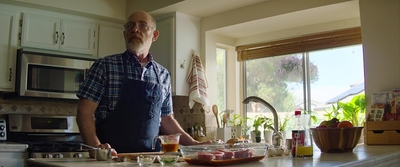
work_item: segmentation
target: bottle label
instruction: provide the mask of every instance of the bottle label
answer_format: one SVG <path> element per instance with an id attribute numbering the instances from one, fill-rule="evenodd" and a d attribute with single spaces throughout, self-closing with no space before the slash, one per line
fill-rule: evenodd
<path id="1" fill-rule="evenodd" d="M 296 146 L 303 146 L 305 143 L 305 130 L 292 130 L 292 154 L 294 158 L 296 155 Z"/>

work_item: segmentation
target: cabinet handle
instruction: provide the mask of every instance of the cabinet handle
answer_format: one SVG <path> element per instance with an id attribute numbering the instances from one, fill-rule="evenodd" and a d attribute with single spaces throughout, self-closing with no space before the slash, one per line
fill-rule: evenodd
<path id="1" fill-rule="evenodd" d="M 65 39 L 65 33 L 63 31 L 62 35 L 62 39 L 61 43 L 63 46 Z"/>
<path id="2" fill-rule="evenodd" d="M 56 31 L 55 44 L 59 43 L 58 42 L 59 34 L 58 36 L 58 31 Z"/>
<path id="3" fill-rule="evenodd" d="M 9 68 L 9 72 L 10 70 L 9 75 L 9 81 L 12 81 L 12 68 Z"/>

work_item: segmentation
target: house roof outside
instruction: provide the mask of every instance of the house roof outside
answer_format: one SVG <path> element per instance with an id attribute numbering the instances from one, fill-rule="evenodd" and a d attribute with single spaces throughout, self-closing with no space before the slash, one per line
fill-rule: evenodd
<path id="1" fill-rule="evenodd" d="M 326 104 L 330 104 L 335 103 L 338 101 L 340 101 L 347 98 L 347 97 L 359 94 L 359 93 L 364 92 L 364 82 L 363 82 L 361 83 L 360 83 L 351 87 L 350 89 L 335 97 L 327 101 Z"/>

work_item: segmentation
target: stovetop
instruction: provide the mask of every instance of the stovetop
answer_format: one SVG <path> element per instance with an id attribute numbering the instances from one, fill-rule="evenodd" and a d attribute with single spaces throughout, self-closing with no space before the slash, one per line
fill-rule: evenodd
<path id="1" fill-rule="evenodd" d="M 61 141 L 33 141 L 35 142 L 29 141 L 23 141 L 18 143 L 23 143 L 28 145 L 28 152 L 87 152 L 88 150 L 84 148 L 82 148 L 80 144 L 82 142 L 68 141 L 65 142 Z"/>

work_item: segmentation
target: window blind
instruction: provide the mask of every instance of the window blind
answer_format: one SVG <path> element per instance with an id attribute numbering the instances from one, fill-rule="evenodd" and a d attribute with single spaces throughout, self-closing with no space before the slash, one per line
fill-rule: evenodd
<path id="1" fill-rule="evenodd" d="M 245 45 L 236 47 L 237 57 L 237 61 L 242 61 L 260 58 L 282 55 L 299 53 L 332 48 L 351 45 L 360 44 L 362 43 L 361 34 L 361 27 L 354 27 L 356 28 L 351 28 L 332 31 L 309 35 L 288 39 L 269 42 L 257 44 Z"/>

